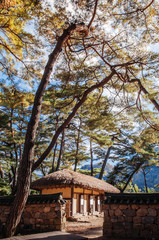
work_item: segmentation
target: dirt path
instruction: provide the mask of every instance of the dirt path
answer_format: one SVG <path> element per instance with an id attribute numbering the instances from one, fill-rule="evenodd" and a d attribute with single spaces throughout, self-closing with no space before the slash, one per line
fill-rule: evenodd
<path id="1" fill-rule="evenodd" d="M 103 217 L 89 217 L 88 219 L 84 221 L 80 220 L 76 222 L 70 221 L 68 221 L 66 227 L 66 231 L 70 233 L 76 234 L 83 237 L 87 237 L 89 239 L 97 239 L 102 236 L 103 232 Z"/>

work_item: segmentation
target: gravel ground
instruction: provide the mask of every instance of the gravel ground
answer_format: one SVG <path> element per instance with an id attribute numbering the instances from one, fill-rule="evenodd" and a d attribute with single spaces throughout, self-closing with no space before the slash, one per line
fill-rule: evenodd
<path id="1" fill-rule="evenodd" d="M 79 235 L 80 236 L 85 237 L 89 239 L 101 239 L 101 238 L 103 234 L 103 217 L 88 217 L 88 219 L 87 220 L 71 221 L 67 221 L 66 230 L 67 232 Z"/>

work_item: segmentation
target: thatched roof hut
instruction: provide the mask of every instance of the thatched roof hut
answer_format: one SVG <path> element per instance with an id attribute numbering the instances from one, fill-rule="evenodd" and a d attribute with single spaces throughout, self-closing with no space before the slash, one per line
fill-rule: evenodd
<path id="1" fill-rule="evenodd" d="M 69 186 L 73 185 L 73 186 L 85 188 L 93 190 L 100 190 L 111 193 L 119 193 L 120 191 L 115 187 L 110 184 L 107 183 L 94 177 L 83 174 L 69 170 L 64 169 L 64 170 L 57 171 L 41 178 L 35 181 L 31 184 L 31 187 L 32 189 L 41 190 L 44 188 L 49 188 L 53 186 Z"/>

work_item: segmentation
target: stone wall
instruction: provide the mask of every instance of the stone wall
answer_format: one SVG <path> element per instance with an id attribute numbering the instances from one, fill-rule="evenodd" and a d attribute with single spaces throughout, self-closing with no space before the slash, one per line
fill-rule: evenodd
<path id="1" fill-rule="evenodd" d="M 159 202 L 154 200 L 153 205 L 151 201 L 145 201 L 141 198 L 142 199 L 135 200 L 129 199 L 128 195 L 124 202 L 122 197 L 117 199 L 113 196 L 113 199 L 109 199 L 105 201 L 102 207 L 104 212 L 104 220 L 103 231 L 104 239 L 109 239 L 113 238 L 122 239 L 159 239 Z M 132 202 L 136 201 L 136 203 Z"/>
<path id="2" fill-rule="evenodd" d="M 63 202 L 55 201 L 51 203 L 45 203 L 47 202 L 43 203 L 42 204 L 40 200 L 38 204 L 37 200 L 36 203 L 27 203 L 27 204 L 21 218 L 21 221 L 17 229 L 17 233 L 22 233 L 24 234 L 41 232 L 52 231 L 60 231 L 65 229 L 66 218 L 65 207 L 66 204 Z M 0 207 L 0 235 L 3 235 L 3 233 L 7 217 L 9 213 L 10 207 L 10 206 L 5 205 L 7 206 L 1 204 Z"/>

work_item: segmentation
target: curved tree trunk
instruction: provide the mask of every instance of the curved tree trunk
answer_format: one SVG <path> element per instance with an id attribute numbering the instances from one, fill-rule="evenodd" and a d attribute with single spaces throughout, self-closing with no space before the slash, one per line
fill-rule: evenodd
<path id="1" fill-rule="evenodd" d="M 10 236 L 14 235 L 17 226 L 21 218 L 21 215 L 23 211 L 28 197 L 30 186 L 30 181 L 32 169 L 32 164 L 34 153 L 34 147 L 35 135 L 39 120 L 41 110 L 42 100 L 45 90 L 49 83 L 50 76 L 57 58 L 62 50 L 63 45 L 68 39 L 73 31 L 81 31 L 87 27 L 84 25 L 77 25 L 73 24 L 67 28 L 59 38 L 56 45 L 54 51 L 50 55 L 47 63 L 39 86 L 35 96 L 34 103 L 30 120 L 28 124 L 25 140 L 23 153 L 22 160 L 20 164 L 18 177 L 17 182 L 17 190 L 13 205 L 11 209 L 7 220 L 6 227 L 6 237 L 10 237 Z"/>
<path id="2" fill-rule="evenodd" d="M 56 140 L 55 148 L 54 149 L 52 163 L 52 167 L 51 172 L 55 172 L 55 162 L 56 154 L 57 146 L 58 144 Z M 56 122 L 55 131 L 56 133 L 58 126 L 58 122 L 59 116 L 56 117 Z"/>
<path id="3" fill-rule="evenodd" d="M 63 153 L 64 148 L 64 144 L 65 132 L 65 128 L 62 133 L 61 143 L 60 147 L 59 156 L 57 163 L 56 171 L 58 171 L 60 167 Z"/>
<path id="4" fill-rule="evenodd" d="M 4 172 L 2 167 L 1 166 L 0 164 L 0 176 L 3 180 L 4 178 Z"/>
<path id="5" fill-rule="evenodd" d="M 103 177 L 104 172 L 106 165 L 107 162 L 109 157 L 112 146 L 110 147 L 109 147 L 105 156 L 105 157 L 101 170 L 99 177 L 99 179 L 102 179 Z"/>
<path id="6" fill-rule="evenodd" d="M 55 172 L 55 160 L 56 156 L 57 144 L 58 146 L 57 142 L 56 142 L 53 154 L 52 165 L 52 167 L 51 172 Z"/>
<path id="7" fill-rule="evenodd" d="M 92 144 L 92 140 L 90 136 L 90 150 L 91 164 L 91 176 L 93 176 L 93 155 Z"/>
<path id="8" fill-rule="evenodd" d="M 124 187 L 123 188 L 122 190 L 121 188 L 121 192 L 124 192 L 129 183 L 133 177 L 134 175 L 140 168 L 143 164 L 143 162 L 139 163 L 141 164 L 138 164 L 134 170 L 130 175 Z"/>
<path id="9" fill-rule="evenodd" d="M 74 171 L 76 172 L 78 163 L 78 159 L 79 147 L 80 135 L 82 122 L 81 118 L 79 118 L 80 122 L 78 130 L 78 132 L 76 144 L 76 150 L 75 163 Z"/>
<path id="10" fill-rule="evenodd" d="M 142 169 L 142 170 L 144 177 L 145 188 L 145 192 L 148 193 L 148 188 L 147 184 L 146 173 L 144 169 Z"/>
<path id="11" fill-rule="evenodd" d="M 147 96 L 152 103 L 159 112 L 159 106 L 158 102 L 154 99 L 155 98 L 150 95 L 152 94 L 149 94 L 149 93 L 142 84 L 140 80 L 141 79 L 133 79 L 129 81 L 131 83 L 138 82 L 139 87 L 142 92 L 146 95 L 147 95 Z"/>

